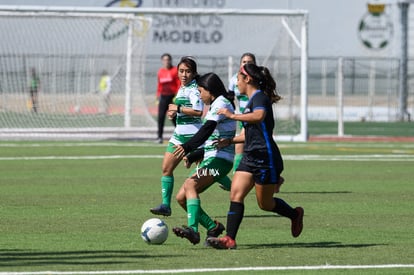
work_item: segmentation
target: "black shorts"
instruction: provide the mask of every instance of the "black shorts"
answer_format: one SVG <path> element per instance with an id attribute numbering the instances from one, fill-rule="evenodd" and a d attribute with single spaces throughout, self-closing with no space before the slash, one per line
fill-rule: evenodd
<path id="1" fill-rule="evenodd" d="M 243 156 L 238 167 L 235 171 L 241 171 L 250 173 L 254 176 L 253 177 L 255 183 L 263 185 L 268 184 L 274 184 L 278 183 L 280 176 L 280 175 L 282 171 L 278 171 L 278 169 L 274 167 L 264 166 L 266 165 L 260 165 L 255 161 L 249 161 L 248 156 L 247 158 L 244 154 Z"/>

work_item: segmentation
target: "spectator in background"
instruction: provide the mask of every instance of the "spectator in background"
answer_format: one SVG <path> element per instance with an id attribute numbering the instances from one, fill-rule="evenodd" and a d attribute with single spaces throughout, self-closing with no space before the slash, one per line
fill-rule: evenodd
<path id="1" fill-rule="evenodd" d="M 161 56 L 162 68 L 159 69 L 157 76 L 157 91 L 156 95 L 158 103 L 158 131 L 157 142 L 162 144 L 163 140 L 163 132 L 166 114 L 167 113 L 169 104 L 172 104 L 175 97 L 181 85 L 179 78 L 178 79 L 177 67 L 172 65 L 172 58 L 170 54 L 166 53 Z M 175 118 L 173 118 L 172 123 L 176 126 Z"/>
<path id="2" fill-rule="evenodd" d="M 31 104 L 31 108 L 34 113 L 37 113 L 38 107 L 38 94 L 40 86 L 40 79 L 36 72 L 36 69 L 33 67 L 31 70 L 31 74 L 30 78 L 29 87 Z"/>
<path id="3" fill-rule="evenodd" d="M 101 96 L 100 113 L 108 113 L 109 109 L 110 102 L 111 84 L 111 78 L 106 70 L 103 70 L 101 76 L 100 82 L 99 85 L 99 89 Z"/>

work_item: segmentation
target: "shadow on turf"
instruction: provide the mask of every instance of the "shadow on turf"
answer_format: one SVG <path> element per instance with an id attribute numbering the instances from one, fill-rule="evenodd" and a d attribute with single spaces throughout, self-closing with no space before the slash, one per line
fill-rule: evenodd
<path id="1" fill-rule="evenodd" d="M 349 191 L 292 191 L 290 192 L 283 192 L 283 194 L 350 194 L 354 192 Z"/>
<path id="2" fill-rule="evenodd" d="M 106 265 L 132 263 L 135 262 L 139 259 L 156 257 L 160 258 L 173 257 L 181 257 L 184 255 L 152 255 L 144 254 L 144 252 L 127 250 L 114 250 L 92 251 L 69 251 L 57 252 L 53 251 L 43 252 L 41 251 L 0 249 L 0 267 L 27 266 L 67 265 Z"/>
<path id="3" fill-rule="evenodd" d="M 272 244 L 258 244 L 242 245 L 241 247 L 249 249 L 253 249 L 274 248 L 361 248 L 375 246 L 386 245 L 384 244 L 344 244 L 340 242 L 315 242 L 313 243 L 294 243 Z"/>

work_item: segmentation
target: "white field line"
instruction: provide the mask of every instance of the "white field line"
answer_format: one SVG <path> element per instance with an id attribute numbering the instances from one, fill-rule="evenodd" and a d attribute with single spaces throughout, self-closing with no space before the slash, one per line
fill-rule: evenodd
<path id="1" fill-rule="evenodd" d="M 414 155 L 400 154 L 366 154 L 362 155 L 284 155 L 283 158 L 285 160 L 300 161 L 414 161 Z M 29 156 L 7 157 L 0 157 L 0 161 L 4 161 L 25 160 L 29 161 L 32 160 L 95 160 L 118 159 L 160 159 L 165 156 L 158 154 L 153 155 L 102 155 L 70 156 Z"/>
<path id="2" fill-rule="evenodd" d="M 160 144 L 140 142 L 83 142 L 68 142 L 60 143 L 62 142 L 50 143 L 46 143 L 48 142 L 42 143 L 0 143 L 0 147 L 22 148 L 26 148 L 39 147 L 39 148 L 46 147 L 166 147 L 166 145 Z"/>
<path id="3" fill-rule="evenodd" d="M 118 159 L 159 159 L 165 157 L 162 155 L 103 155 L 101 156 L 35 156 L 7 157 L 0 157 L 0 161 L 3 160 L 3 161 L 14 160 L 95 160 Z"/>
<path id="4" fill-rule="evenodd" d="M 166 144 L 157 144 L 149 142 L 61 142 L 51 143 L 47 142 L 41 143 L 20 143 L 6 142 L 4 143 L 0 142 L 0 147 L 19 147 L 23 148 L 38 147 L 102 147 L 166 147 Z M 414 144 L 408 143 L 340 143 L 336 144 L 328 143 L 280 143 L 278 144 L 280 148 L 324 148 L 328 147 L 335 148 L 403 148 L 412 149 L 414 148 Z"/>
<path id="5" fill-rule="evenodd" d="M 90 275 L 133 274 L 163 274 L 186 273 L 225 272 L 250 271 L 267 271 L 300 270 L 342 270 L 369 269 L 386 269 L 409 268 L 414 268 L 414 264 L 388 264 L 384 265 L 330 265 L 308 266 L 291 266 L 257 267 L 220 268 L 205 268 L 183 269 L 155 270 L 122 270 L 100 271 L 49 271 L 27 272 L 0 272 L 0 275 L 42 275 L 46 274 L 51 275 Z"/>

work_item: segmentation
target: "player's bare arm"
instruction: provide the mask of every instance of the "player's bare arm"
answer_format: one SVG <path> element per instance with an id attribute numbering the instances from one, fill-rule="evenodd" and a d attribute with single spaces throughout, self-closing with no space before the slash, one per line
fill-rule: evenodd
<path id="1" fill-rule="evenodd" d="M 182 113 L 191 116 L 202 116 L 202 111 L 192 109 L 192 108 L 174 104 L 171 104 L 170 103 L 168 112 L 173 116 L 174 116 L 178 113 Z"/>
<path id="2" fill-rule="evenodd" d="M 250 113 L 240 114 L 236 114 L 229 112 L 229 110 L 223 108 L 218 111 L 218 114 L 222 114 L 226 116 L 228 118 L 235 120 L 249 123 L 253 124 L 262 122 L 266 115 L 266 111 L 263 109 L 257 109 Z"/>

